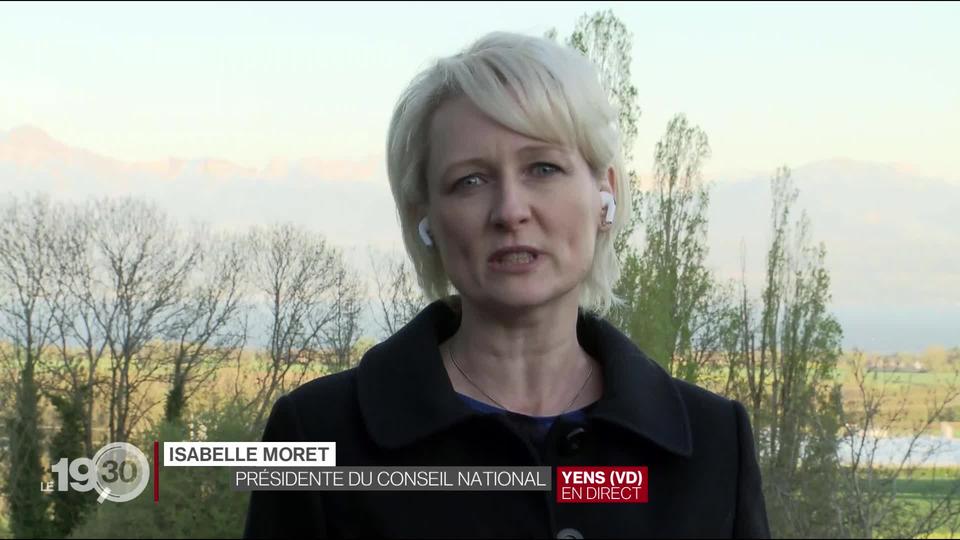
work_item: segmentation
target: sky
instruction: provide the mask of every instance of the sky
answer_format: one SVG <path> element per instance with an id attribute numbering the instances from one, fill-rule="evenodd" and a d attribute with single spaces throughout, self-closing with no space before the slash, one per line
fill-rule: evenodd
<path id="1" fill-rule="evenodd" d="M 434 59 L 455 53 L 488 31 L 501 30 L 539 35 L 554 27 L 565 37 L 580 15 L 610 7 L 634 35 L 632 73 L 642 113 L 635 153 L 639 171 L 649 170 L 654 145 L 671 116 L 681 111 L 709 134 L 713 153 L 706 172 L 717 179 L 771 171 L 779 164 L 797 164 L 838 157 L 898 165 L 922 173 L 960 182 L 960 81 L 959 4 L 939 3 L 522 3 L 186 3 L 0 3 L 0 132 L 28 123 L 67 143 L 124 161 L 213 158 L 262 169 L 274 160 L 317 159 L 382 163 L 386 129 L 395 100 L 412 77 Z"/>
<path id="2" fill-rule="evenodd" d="M 542 35 L 552 27 L 566 37 L 582 15 L 610 8 L 633 34 L 632 75 L 642 112 L 632 167 L 648 182 L 655 145 L 673 114 L 683 113 L 708 134 L 712 150 L 704 176 L 723 185 L 711 193 L 711 263 L 725 279 L 739 277 L 740 241 L 749 238 L 753 272 L 761 272 L 767 226 L 767 179 L 780 164 L 794 168 L 813 217 L 813 235 L 827 243 L 834 296 L 832 306 L 844 324 L 846 344 L 879 351 L 918 350 L 932 343 L 955 345 L 960 317 L 960 228 L 954 216 L 960 211 L 960 39 L 956 32 L 960 3 L 531 3 L 0 3 L 0 193 L 50 188 L 55 196 L 74 199 L 80 194 L 132 195 L 158 202 L 179 220 L 201 219 L 226 228 L 284 220 L 328 235 L 362 266 L 369 260 L 363 246 L 399 246 L 395 211 L 386 178 L 384 148 L 388 123 L 398 96 L 413 77 L 440 57 L 455 54 L 489 31 Z M 31 164 L 27 147 L 60 149 L 60 142 L 74 149 L 64 163 Z M 232 164 L 253 169 L 255 174 L 233 175 Z M 187 170 L 172 176 L 149 172 Z"/>

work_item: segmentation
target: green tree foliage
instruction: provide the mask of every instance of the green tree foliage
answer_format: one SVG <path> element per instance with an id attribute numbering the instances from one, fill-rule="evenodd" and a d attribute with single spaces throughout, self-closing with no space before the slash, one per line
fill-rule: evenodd
<path id="1" fill-rule="evenodd" d="M 152 495 L 152 481 L 142 494 L 132 501 L 120 504 L 103 503 L 73 534 L 72 538 L 128 538 L 134 535 L 139 538 L 237 538 L 242 535 L 249 494 L 231 489 L 230 469 L 218 467 L 201 468 L 183 467 L 161 467 L 160 502 L 155 504 Z M 153 440 L 168 441 L 257 441 L 263 426 L 254 423 L 254 412 L 238 404 L 229 403 L 223 406 L 215 405 L 201 410 L 193 420 L 176 423 L 165 422 L 148 431 L 138 443 L 138 447 L 145 450 L 152 447 Z"/>
<path id="2" fill-rule="evenodd" d="M 703 163 L 710 153 L 708 138 L 700 128 L 690 124 L 683 114 L 671 118 L 664 136 L 656 145 L 653 189 L 642 195 L 642 220 L 645 236 L 642 251 L 628 250 L 620 288 L 624 294 L 631 294 L 619 324 L 637 345 L 674 375 L 694 383 L 698 380 L 700 370 L 720 343 L 725 297 L 720 292 L 711 273 L 706 267 L 708 190 L 702 178 Z"/>
<path id="3" fill-rule="evenodd" d="M 625 160 L 629 162 L 632 155 L 632 148 L 638 132 L 640 110 L 637 100 L 638 92 L 632 81 L 630 66 L 632 59 L 632 36 L 623 21 L 616 17 L 611 10 L 607 10 L 581 16 L 566 44 L 586 55 L 597 66 L 603 86 L 607 92 L 611 103 L 619 113 L 619 123 Z"/>
<path id="4" fill-rule="evenodd" d="M 708 192 L 701 179 L 702 162 L 710 155 L 707 137 L 699 128 L 689 125 L 685 117 L 679 114 L 670 122 L 665 136 L 657 146 L 654 192 L 644 194 L 636 172 L 630 169 L 626 181 L 632 184 L 632 213 L 629 224 L 618 236 L 615 246 L 621 265 L 621 278 L 613 291 L 624 303 L 610 314 L 611 320 L 649 354 L 676 375 L 693 382 L 699 379 L 701 369 L 719 349 L 730 319 L 727 295 L 705 268 Z M 624 23 L 609 10 L 580 16 L 566 44 L 588 57 L 597 67 L 601 81 L 613 106 L 618 110 L 623 156 L 630 166 L 641 113 L 630 69 L 632 58 L 632 36 Z M 646 234 L 646 246 L 640 249 L 631 243 L 634 234 L 641 226 Z M 546 32 L 546 38 L 557 40 L 556 29 Z"/>
<path id="5" fill-rule="evenodd" d="M 53 394 L 46 396 L 55 409 L 60 421 L 60 428 L 52 439 L 49 451 L 52 462 L 64 457 L 72 459 L 85 455 L 84 433 L 84 400 L 79 397 L 70 398 Z M 52 494 L 53 510 L 52 533 L 58 537 L 67 537 L 93 507 L 94 501 L 88 494 L 73 490 L 67 491 L 56 491 Z"/>
<path id="6" fill-rule="evenodd" d="M 9 475 L 5 491 L 10 509 L 10 528 L 16 538 L 39 538 L 49 535 L 46 516 L 49 502 L 43 495 L 39 488 L 42 477 L 40 435 L 37 428 L 39 395 L 32 367 L 25 367 L 20 374 L 20 382 L 17 392 L 15 417 L 8 420 L 9 443 L 11 448 Z"/>
<path id="7" fill-rule="evenodd" d="M 840 353 L 841 327 L 827 309 L 830 298 L 830 280 L 825 264 L 826 251 L 822 243 L 814 245 L 810 238 L 809 221 L 804 213 L 799 219 L 792 218 L 797 195 L 789 169 L 782 167 L 772 179 L 771 243 L 768 251 L 766 275 L 758 320 L 754 315 L 745 284 L 735 327 L 735 337 L 728 352 L 729 372 L 734 380 L 728 386 L 735 397 L 746 403 L 750 410 L 764 483 L 764 490 L 772 531 L 775 536 L 808 537 L 832 537 L 840 534 L 839 481 L 837 454 L 837 435 L 841 426 L 842 404 L 835 371 Z"/>
<path id="8" fill-rule="evenodd" d="M 579 51 L 592 61 L 599 73 L 601 83 L 606 92 L 611 104 L 618 112 L 618 125 L 627 178 L 617 180 L 632 184 L 632 201 L 633 215 L 629 216 L 629 223 L 620 233 L 615 242 L 615 248 L 621 259 L 639 220 L 639 178 L 631 167 L 634 143 L 638 133 L 641 111 L 638 102 L 638 91 L 632 81 L 631 71 L 633 38 L 623 21 L 616 17 L 610 9 L 580 16 L 572 33 L 566 41 L 566 45 Z M 556 40 L 556 29 L 547 32 L 546 37 Z"/>

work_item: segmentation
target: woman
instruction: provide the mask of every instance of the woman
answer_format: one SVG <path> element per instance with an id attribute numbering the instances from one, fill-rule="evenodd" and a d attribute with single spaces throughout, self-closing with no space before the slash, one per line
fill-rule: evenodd
<path id="1" fill-rule="evenodd" d="M 555 493 L 541 491 L 461 492 L 360 491 L 342 492 L 254 492 L 246 525 L 246 536 L 530 537 L 769 536 L 749 420 L 742 405 L 672 378 L 600 316 L 618 301 L 611 291 L 620 273 L 612 243 L 630 215 L 628 182 L 624 181 L 616 119 L 591 64 L 583 57 L 548 40 L 494 32 L 458 55 L 441 60 L 415 78 L 397 105 L 388 134 L 388 172 L 407 249 L 424 290 L 433 302 L 396 334 L 366 353 L 357 368 L 309 382 L 276 402 L 265 432 L 264 441 L 336 441 L 338 466 L 485 466 L 640 465 L 648 467 L 648 502 L 636 504 L 557 504 Z"/>

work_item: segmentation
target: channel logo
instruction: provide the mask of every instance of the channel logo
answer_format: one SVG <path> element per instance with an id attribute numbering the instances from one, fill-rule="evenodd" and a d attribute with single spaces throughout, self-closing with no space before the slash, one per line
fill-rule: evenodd
<path id="1" fill-rule="evenodd" d="M 150 466 L 145 454 L 135 446 L 124 442 L 114 442 L 103 447 L 91 458 L 78 458 L 74 459 L 62 458 L 50 467 L 56 480 L 41 483 L 41 491 L 47 492 L 72 490 L 82 492 L 96 491 L 98 495 L 97 503 L 102 503 L 107 500 L 118 503 L 133 500 L 142 493 L 149 481 Z"/>

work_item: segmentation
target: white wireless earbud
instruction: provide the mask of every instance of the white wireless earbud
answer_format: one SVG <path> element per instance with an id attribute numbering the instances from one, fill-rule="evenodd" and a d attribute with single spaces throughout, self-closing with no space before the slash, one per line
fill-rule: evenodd
<path id="1" fill-rule="evenodd" d="M 427 218 L 425 216 L 419 223 L 418 227 L 419 235 L 423 243 L 428 247 L 433 246 L 433 241 L 429 233 L 428 222 Z"/>
<path id="2" fill-rule="evenodd" d="M 614 216 L 616 209 L 616 205 L 614 197 L 610 192 L 602 191 L 600 193 L 603 204 L 606 208 L 606 212 L 604 218 L 604 224 L 612 224 L 614 220 Z"/>

